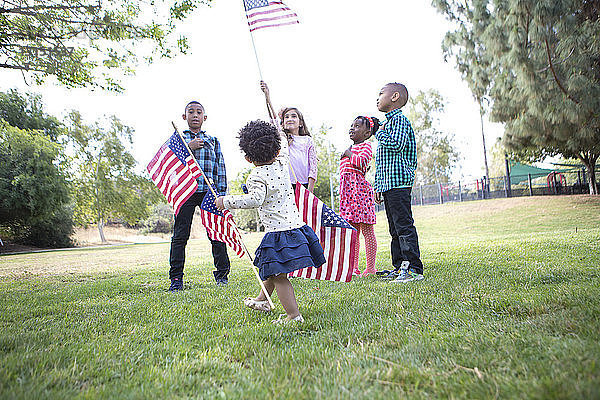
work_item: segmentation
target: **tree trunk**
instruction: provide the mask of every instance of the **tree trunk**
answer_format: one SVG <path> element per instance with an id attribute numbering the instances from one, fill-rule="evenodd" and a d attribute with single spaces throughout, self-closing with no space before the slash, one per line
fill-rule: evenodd
<path id="1" fill-rule="evenodd" d="M 106 243 L 106 241 L 103 230 L 103 226 L 104 226 L 102 217 L 99 217 L 97 225 L 98 227 L 99 233 L 101 240 L 102 243 Z"/>
<path id="2" fill-rule="evenodd" d="M 595 168 L 597 160 L 600 155 L 589 153 L 584 153 L 583 155 L 579 154 L 578 156 L 585 166 L 588 176 L 589 193 L 593 195 L 599 195 L 598 187 L 596 183 L 596 177 Z"/>
<path id="3" fill-rule="evenodd" d="M 599 194 L 597 182 L 596 184 L 596 176 L 595 167 L 597 159 L 597 157 L 593 158 L 591 156 L 590 160 L 589 165 L 590 166 L 586 165 L 586 168 L 588 168 L 589 178 L 589 182 L 590 194 L 597 195 Z"/>
<path id="4" fill-rule="evenodd" d="M 97 160 L 95 170 L 95 182 L 94 186 L 96 199 L 97 214 L 98 214 L 97 224 L 102 244 L 107 242 L 106 241 L 103 230 L 103 216 L 100 210 L 100 203 L 98 187 L 98 176 L 99 164 L 99 160 Z"/>

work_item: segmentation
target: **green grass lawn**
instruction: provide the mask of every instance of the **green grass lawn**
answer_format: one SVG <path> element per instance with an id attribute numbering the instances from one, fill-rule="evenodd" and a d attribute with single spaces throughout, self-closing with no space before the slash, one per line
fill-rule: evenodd
<path id="1" fill-rule="evenodd" d="M 246 310 L 240 301 L 259 288 L 246 260 L 234 260 L 228 288 L 216 288 L 212 279 L 212 263 L 206 239 L 189 242 L 184 293 L 167 293 L 168 244 L 162 244 L 0 256 L 0 398 L 245 398 L 249 399 L 390 398 L 600 398 L 600 197 L 576 196 L 492 200 L 414 208 L 426 277 L 425 281 L 402 285 L 387 284 L 374 278 L 355 279 L 349 284 L 300 280 L 293 281 L 305 324 L 282 327 L 270 323 L 276 316 Z M 389 266 L 389 241 L 384 214 L 379 213 L 376 231 L 379 241 L 378 268 Z M 261 235 L 246 235 L 250 248 L 256 247 Z M 284 312 L 276 299 L 277 312 Z"/>

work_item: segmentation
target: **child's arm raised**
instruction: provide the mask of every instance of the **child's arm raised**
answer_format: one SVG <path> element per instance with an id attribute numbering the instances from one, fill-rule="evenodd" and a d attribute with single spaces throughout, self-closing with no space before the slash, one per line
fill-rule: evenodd
<path id="1" fill-rule="evenodd" d="M 265 95 L 265 97 L 268 113 L 271 120 L 276 122 L 277 118 L 270 98 L 270 92 L 266 82 L 262 81 L 260 83 L 261 89 Z"/>

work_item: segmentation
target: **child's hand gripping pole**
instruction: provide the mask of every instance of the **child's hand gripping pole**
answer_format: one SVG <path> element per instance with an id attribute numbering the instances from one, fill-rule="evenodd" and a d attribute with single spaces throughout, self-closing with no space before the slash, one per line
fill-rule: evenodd
<path id="1" fill-rule="evenodd" d="M 271 307 L 271 309 L 275 307 L 270 296 L 265 287 L 263 282 L 260 278 L 257 267 L 253 263 L 253 259 L 245 244 L 239 231 L 233 220 L 232 221 L 232 225 L 236 231 L 240 240 L 241 245 L 243 246 L 245 252 L 248 256 L 251 262 L 252 270 L 253 270 L 263 292 Z M 192 157 L 205 181 L 212 193 L 215 199 L 218 197 L 218 196 L 211 183 L 204 173 L 201 167 L 195 158 L 196 157 Z M 186 147 L 189 152 L 193 155 L 191 150 L 181 134 L 178 130 L 174 122 L 172 122 L 175 132 L 179 135 Z"/>

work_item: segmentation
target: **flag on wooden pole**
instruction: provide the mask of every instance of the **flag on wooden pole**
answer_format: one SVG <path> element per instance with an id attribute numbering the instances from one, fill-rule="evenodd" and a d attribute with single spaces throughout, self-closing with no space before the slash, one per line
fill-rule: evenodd
<path id="1" fill-rule="evenodd" d="M 176 216 L 182 204 L 191 196 L 195 193 L 198 187 L 197 179 L 202 176 L 202 172 L 199 168 L 193 156 L 179 134 L 175 132 L 171 136 L 160 148 L 148 165 L 147 169 L 152 180 L 173 208 Z"/>
<path id="2" fill-rule="evenodd" d="M 244 4 L 248 21 L 250 32 L 264 28 L 295 24 L 299 24 L 298 15 L 280 1 L 258 0 L 244 0 Z"/>
<path id="3" fill-rule="evenodd" d="M 355 255 L 352 249 L 358 239 L 357 231 L 353 227 L 302 185 L 297 182 L 295 192 L 296 205 L 304 222 L 314 230 L 319 239 L 325 255 L 326 263 L 319 268 L 310 267 L 292 272 L 289 276 L 312 279 L 349 282 L 352 277 L 352 267 L 354 263 Z"/>
<path id="4" fill-rule="evenodd" d="M 212 192 L 206 192 L 200 207 L 201 220 L 207 231 L 208 236 L 212 240 L 223 242 L 233 249 L 240 258 L 246 254 L 239 232 L 236 228 L 231 212 L 226 209 L 222 211 L 218 210 L 215 203 L 215 197 Z"/>

